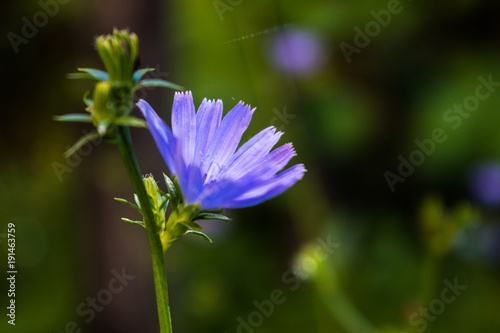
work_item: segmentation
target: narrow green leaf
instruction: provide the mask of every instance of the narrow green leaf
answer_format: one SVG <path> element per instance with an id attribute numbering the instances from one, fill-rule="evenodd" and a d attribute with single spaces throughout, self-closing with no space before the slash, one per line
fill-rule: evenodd
<path id="1" fill-rule="evenodd" d="M 146 228 L 144 222 L 142 221 L 134 221 L 127 218 L 120 218 L 124 221 L 131 224 L 136 225 L 140 225 L 145 228 Z"/>
<path id="2" fill-rule="evenodd" d="M 141 81 L 134 87 L 134 91 L 140 89 L 144 87 L 160 87 L 169 88 L 177 90 L 181 90 L 185 89 L 182 86 L 175 84 L 171 82 L 160 79 L 145 79 Z"/>
<path id="3" fill-rule="evenodd" d="M 72 79 L 87 79 L 99 81 L 105 81 L 109 80 L 109 74 L 104 71 L 96 69 L 88 68 L 78 68 L 78 70 L 82 73 L 71 73 L 67 74 L 67 78 Z"/>
<path id="4" fill-rule="evenodd" d="M 130 202 L 125 199 L 119 198 L 114 198 L 115 200 L 126 204 L 135 209 L 140 213 L 142 214 L 142 212 L 140 208 L 136 205 Z"/>
<path id="5" fill-rule="evenodd" d="M 69 79 L 84 79 L 95 80 L 97 79 L 93 76 L 87 73 L 69 73 L 65 76 Z"/>
<path id="6" fill-rule="evenodd" d="M 197 236 L 201 238 L 210 243 L 213 243 L 211 239 L 205 234 L 203 232 L 191 230 L 189 230 L 185 233 L 188 234 L 192 234 Z"/>
<path id="7" fill-rule="evenodd" d="M 135 84 L 136 83 L 147 73 L 155 70 L 155 68 L 142 68 L 144 69 L 140 69 L 134 72 L 133 76 L 133 80 Z"/>
<path id="8" fill-rule="evenodd" d="M 92 119 L 90 115 L 88 114 L 65 114 L 67 115 L 55 116 L 52 118 L 56 121 L 73 122 L 79 122 L 92 123 Z"/>
<path id="9" fill-rule="evenodd" d="M 79 71 L 87 73 L 92 76 L 95 80 L 101 81 L 105 81 L 109 80 L 109 76 L 107 72 L 101 70 L 90 68 L 78 68 Z"/>
<path id="10" fill-rule="evenodd" d="M 98 138 L 101 136 L 96 132 L 90 132 L 84 136 L 79 139 L 73 146 L 64 153 L 64 157 L 66 158 L 70 156 L 80 149 L 80 148 L 88 142 Z"/>
<path id="11" fill-rule="evenodd" d="M 142 206 L 140 204 L 140 203 L 139 199 L 137 195 L 137 194 L 134 193 L 134 199 L 137 204 L 138 207 Z"/>
<path id="12" fill-rule="evenodd" d="M 193 230 L 198 231 L 202 230 L 202 228 L 201 226 L 197 224 L 192 221 L 190 222 L 178 222 L 188 228 Z"/>
<path id="13" fill-rule="evenodd" d="M 226 216 L 218 214 L 206 213 L 200 213 L 193 219 L 196 220 L 218 220 L 231 221 L 232 219 Z"/>
<path id="14" fill-rule="evenodd" d="M 147 124 L 144 120 L 131 116 L 127 116 L 123 117 L 120 117 L 115 119 L 113 122 L 114 123 L 121 126 L 126 126 L 143 128 L 147 128 Z"/>

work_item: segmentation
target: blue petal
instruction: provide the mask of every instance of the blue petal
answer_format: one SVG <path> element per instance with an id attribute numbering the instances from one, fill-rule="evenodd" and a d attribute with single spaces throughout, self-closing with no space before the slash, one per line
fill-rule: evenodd
<path id="1" fill-rule="evenodd" d="M 217 102 L 211 101 L 204 99 L 198 110 L 196 117 L 196 139 L 194 163 L 195 165 L 199 165 L 204 157 L 221 121 L 223 109 L 223 104 L 221 100 L 217 100 Z"/>
<path id="2" fill-rule="evenodd" d="M 259 160 L 252 166 L 252 170 L 248 172 L 253 174 L 263 179 L 273 177 L 277 172 L 281 171 L 296 154 L 294 149 L 292 143 L 287 143 L 277 148 L 270 153 L 264 158 Z"/>
<path id="3" fill-rule="evenodd" d="M 143 114 L 146 120 L 149 129 L 169 169 L 172 174 L 177 174 L 176 169 L 176 165 L 172 147 L 176 145 L 176 141 L 170 129 L 151 107 L 147 102 L 141 99 L 136 105 L 137 105 Z"/>
<path id="4" fill-rule="evenodd" d="M 220 170 L 235 151 L 239 143 L 244 132 L 247 128 L 251 120 L 254 109 L 250 109 L 250 107 L 242 102 L 240 102 L 224 117 L 214 136 L 214 137 L 208 149 L 207 156 L 203 162 L 201 170 L 206 176 L 205 183 L 209 182 L 215 178 Z"/>
<path id="5" fill-rule="evenodd" d="M 225 204 L 224 207 L 229 208 L 240 208 L 255 205 L 280 194 L 293 185 L 302 178 L 306 170 L 303 164 L 298 164 L 278 174 L 270 181 L 260 186 L 250 189 L 242 195 Z"/>
<path id="6" fill-rule="evenodd" d="M 173 154 L 175 161 L 175 168 L 177 172 L 176 174 L 178 178 L 179 184 L 182 190 L 184 197 L 186 194 L 186 190 L 188 189 L 188 185 L 189 171 L 188 173 L 189 166 L 186 162 L 183 156 L 183 146 L 182 135 L 176 142 L 173 148 Z"/>
<path id="7" fill-rule="evenodd" d="M 212 182 L 209 184 L 204 184 L 202 192 L 198 196 L 195 201 L 200 203 L 200 209 L 205 210 L 218 209 L 224 207 L 225 201 L 227 201 L 224 196 L 224 194 L 231 195 L 227 192 L 233 188 L 234 183 L 229 181 L 219 181 L 217 182 Z"/>
<path id="8" fill-rule="evenodd" d="M 253 169 L 255 164 L 258 164 L 270 151 L 275 144 L 276 144 L 283 133 L 281 132 L 275 133 L 276 129 L 275 127 L 268 127 L 257 134 L 239 148 L 235 154 L 230 158 L 227 164 L 227 167 L 220 176 L 222 178 L 228 178 L 236 180 L 248 173 Z"/>
<path id="9" fill-rule="evenodd" d="M 225 207 L 227 203 L 232 202 L 232 199 L 240 195 L 248 190 L 248 186 L 251 185 L 256 186 L 253 181 L 247 182 L 246 183 L 238 182 L 228 179 L 224 179 L 226 180 L 214 181 L 203 186 L 203 190 L 195 201 L 200 203 L 200 209 L 219 209 Z"/>
<path id="10" fill-rule="evenodd" d="M 207 205 L 223 207 L 229 207 L 228 205 L 233 204 L 234 198 L 239 197 L 252 190 L 274 182 L 276 178 L 276 173 L 282 170 L 288 163 L 292 157 L 296 155 L 295 150 L 290 142 L 274 150 L 263 158 L 258 159 L 253 163 L 251 167 L 241 169 L 239 173 L 230 178 L 225 176 L 221 180 L 217 180 L 206 185 L 200 196 L 200 201 Z"/>
<path id="11" fill-rule="evenodd" d="M 184 93 L 179 91 L 175 93 L 172 111 L 172 130 L 173 134 L 180 143 L 180 152 L 183 160 L 186 166 L 190 165 L 192 163 L 194 156 L 196 133 L 196 122 L 195 109 L 191 92 L 189 91 Z"/>
<path id="12" fill-rule="evenodd" d="M 184 180 L 186 184 L 186 187 L 181 187 L 183 191 L 184 198 L 187 204 L 194 204 L 198 202 L 198 198 L 200 194 L 203 190 L 203 181 L 199 167 L 197 165 L 193 165 L 188 168 L 186 175 Z"/>

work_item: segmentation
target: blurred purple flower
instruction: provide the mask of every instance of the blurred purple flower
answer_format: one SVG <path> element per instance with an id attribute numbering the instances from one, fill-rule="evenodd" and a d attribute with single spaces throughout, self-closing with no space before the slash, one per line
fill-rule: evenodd
<path id="1" fill-rule="evenodd" d="M 500 163 L 485 163 L 478 166 L 473 172 L 471 176 L 470 185 L 471 190 L 476 199 L 483 204 L 491 206 L 496 206 L 500 204 Z"/>
<path id="2" fill-rule="evenodd" d="M 325 49 L 323 44 L 318 35 L 305 29 L 293 28 L 289 28 L 281 32 L 271 39 L 271 43 L 269 49 L 270 55 L 270 59 L 274 66 L 287 73 L 297 75 L 308 75 L 313 73 L 323 66 L 325 59 Z"/>
<path id="3" fill-rule="evenodd" d="M 223 105 L 221 100 L 215 101 L 204 99 L 196 113 L 191 92 L 182 93 L 176 92 L 174 99 L 172 113 L 172 131 L 145 100 L 140 100 L 137 104 L 146 119 L 149 128 L 166 163 L 172 174 L 177 176 L 180 187 L 187 205 L 200 203 L 200 210 L 208 210 L 224 208 L 236 208 L 250 206 L 260 203 L 283 192 L 303 177 L 306 170 L 303 164 L 299 164 L 279 173 L 296 154 L 290 142 L 272 151 L 271 150 L 283 133 L 278 131 L 273 127 L 268 127 L 257 134 L 236 150 L 243 134 L 251 120 L 254 109 L 240 101 L 222 120 Z"/>

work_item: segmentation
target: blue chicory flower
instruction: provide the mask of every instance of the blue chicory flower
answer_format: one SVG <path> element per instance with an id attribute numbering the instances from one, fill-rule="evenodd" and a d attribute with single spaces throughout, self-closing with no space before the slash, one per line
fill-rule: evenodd
<path id="1" fill-rule="evenodd" d="M 293 27 L 272 35 L 268 48 L 269 59 L 274 67 L 286 73 L 298 76 L 306 76 L 315 74 L 325 65 L 328 52 L 327 48 L 320 35 L 308 29 Z"/>
<path id="2" fill-rule="evenodd" d="M 283 133 L 277 132 L 275 127 L 267 127 L 237 149 L 241 139 L 251 120 L 254 109 L 240 102 L 222 118 L 223 104 L 221 100 L 216 101 L 204 99 L 196 113 L 191 91 L 175 93 L 172 111 L 172 131 L 145 100 L 140 100 L 137 104 L 146 119 L 149 129 L 171 173 L 177 177 L 186 205 L 200 204 L 200 210 L 212 210 L 224 208 L 239 208 L 258 204 L 283 192 L 302 178 L 306 170 L 303 164 L 297 164 L 279 173 L 296 154 L 290 142 L 271 151 Z"/>

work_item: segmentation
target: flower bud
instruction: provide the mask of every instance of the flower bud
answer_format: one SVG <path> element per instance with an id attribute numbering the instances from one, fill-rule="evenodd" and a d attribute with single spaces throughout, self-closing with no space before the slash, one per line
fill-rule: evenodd
<path id="1" fill-rule="evenodd" d="M 154 179 L 152 175 L 151 175 L 144 178 L 143 179 L 146 191 L 149 196 L 153 201 L 153 208 L 158 209 L 162 205 L 164 198 L 164 197 L 158 187 L 157 183 Z"/>
<path id="2" fill-rule="evenodd" d="M 168 204 L 168 198 L 159 188 L 157 184 L 152 175 L 143 178 L 143 182 L 150 201 L 151 207 L 155 216 L 155 223 L 158 229 L 158 231 L 162 232 L 165 230 L 166 220 L 165 218 L 166 214 L 166 208 Z"/>
<path id="3" fill-rule="evenodd" d="M 119 84 L 132 87 L 133 83 L 133 75 L 137 59 L 139 43 L 137 35 L 126 30 L 117 30 L 115 29 L 112 35 L 105 35 L 99 36 L 96 40 L 96 46 L 99 54 L 109 75 L 110 81 L 119 83 Z"/>

